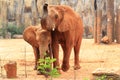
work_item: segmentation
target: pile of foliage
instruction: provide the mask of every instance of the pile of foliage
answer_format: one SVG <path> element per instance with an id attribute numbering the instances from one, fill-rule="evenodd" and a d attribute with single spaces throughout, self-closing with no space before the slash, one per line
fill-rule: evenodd
<path id="1" fill-rule="evenodd" d="M 0 28 L 0 37 L 1 35 L 4 39 L 5 37 L 9 31 L 10 35 L 11 33 L 11 38 L 12 38 L 14 34 L 22 34 L 25 28 L 24 26 L 17 27 L 16 25 L 10 25 Z"/>

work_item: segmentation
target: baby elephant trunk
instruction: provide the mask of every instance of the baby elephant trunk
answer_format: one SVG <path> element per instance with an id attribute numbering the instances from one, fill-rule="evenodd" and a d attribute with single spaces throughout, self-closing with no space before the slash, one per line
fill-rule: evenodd
<path id="1" fill-rule="evenodd" d="M 43 30 L 38 31 L 39 35 L 38 33 L 37 39 L 39 46 L 40 55 L 40 59 L 44 59 L 44 57 L 48 54 L 46 53 L 49 49 L 49 45 L 51 42 L 51 33 L 49 31 Z"/>
<path id="2" fill-rule="evenodd" d="M 46 52 L 48 49 L 49 48 L 45 46 L 41 46 L 39 49 L 40 51 L 40 59 L 44 59 L 47 54 Z"/>

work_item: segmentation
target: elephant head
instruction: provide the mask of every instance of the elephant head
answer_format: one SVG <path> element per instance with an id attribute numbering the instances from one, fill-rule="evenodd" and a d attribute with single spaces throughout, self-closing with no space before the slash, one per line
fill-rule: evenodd
<path id="1" fill-rule="evenodd" d="M 31 45 L 34 51 L 35 61 L 35 68 L 34 68 L 36 71 L 37 67 L 37 62 L 39 58 L 44 58 L 45 56 L 45 52 L 50 50 L 49 46 L 51 42 L 51 33 L 49 31 L 41 29 L 40 26 L 30 26 L 26 28 L 23 33 L 23 39 Z M 48 56 L 52 54 L 50 53 L 49 51 Z"/>
<path id="2" fill-rule="evenodd" d="M 50 46 L 49 48 L 51 41 L 51 33 L 49 31 L 42 29 L 38 29 L 35 31 L 36 35 L 36 39 L 39 46 L 40 56 L 41 60 L 42 59 L 46 56 L 45 55 L 49 55 L 50 57 L 50 52 L 49 54 L 50 50 Z M 47 51 L 47 54 L 46 53 Z"/>
<path id="3" fill-rule="evenodd" d="M 41 21 L 42 28 L 49 30 L 53 30 L 53 31 L 57 29 L 58 31 L 63 32 L 64 32 L 73 28 L 71 25 L 77 25 L 73 22 L 77 21 L 76 18 L 71 17 L 72 15 L 75 16 L 77 16 L 73 13 L 75 12 L 72 12 L 70 7 L 62 5 L 52 5 L 48 6 L 48 4 L 44 4 L 43 9 L 43 15 Z"/>

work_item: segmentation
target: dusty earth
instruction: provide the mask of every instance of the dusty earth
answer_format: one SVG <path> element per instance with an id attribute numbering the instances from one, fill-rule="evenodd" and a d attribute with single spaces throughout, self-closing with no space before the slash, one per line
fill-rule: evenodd
<path id="1" fill-rule="evenodd" d="M 112 43 L 114 44 L 108 45 L 102 44 L 100 45 L 94 44 L 94 40 L 92 39 L 83 39 L 80 54 L 80 59 L 81 69 L 79 70 L 74 71 L 73 69 L 74 57 L 73 50 L 72 52 L 70 60 L 70 67 L 69 71 L 65 72 L 62 72 L 62 73 L 59 77 L 55 78 L 52 79 L 54 80 L 85 80 L 85 78 L 91 78 L 92 73 L 95 69 L 100 68 L 119 68 L 120 66 L 120 44 Z M 17 78 L 13 79 L 15 80 L 46 80 L 46 78 L 45 77 L 41 75 L 37 75 L 36 73 L 37 72 L 33 70 L 34 64 L 34 57 L 32 47 L 22 39 L 0 39 L 0 67 L 1 65 L 0 72 L 0 80 L 7 80 L 6 75 L 5 69 L 3 67 L 7 62 L 11 60 L 12 61 L 16 61 L 17 63 Z M 60 64 L 62 61 L 62 56 L 63 54 L 61 48 L 60 50 Z M 26 54 L 26 62 L 25 59 L 25 52 Z M 25 67 L 25 61 L 26 63 L 26 70 Z M 11 80 L 13 80 L 12 79 L 8 79 Z"/>

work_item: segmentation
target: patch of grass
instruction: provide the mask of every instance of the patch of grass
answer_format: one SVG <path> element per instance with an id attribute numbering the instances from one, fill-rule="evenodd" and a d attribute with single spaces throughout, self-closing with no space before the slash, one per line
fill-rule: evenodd
<path id="1" fill-rule="evenodd" d="M 91 80 L 87 78 L 86 78 L 83 80 Z"/>
<path id="2" fill-rule="evenodd" d="M 102 75 L 102 76 L 96 78 L 96 80 L 107 80 L 107 76 L 106 75 Z"/>
<path id="3" fill-rule="evenodd" d="M 97 80 L 115 80 L 112 78 L 108 78 L 108 76 L 106 75 L 102 75 L 94 79 Z M 86 78 L 83 80 L 89 80 L 91 79 Z"/>

